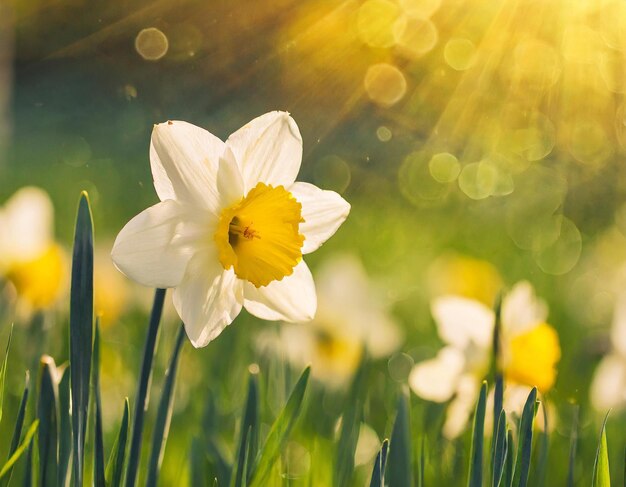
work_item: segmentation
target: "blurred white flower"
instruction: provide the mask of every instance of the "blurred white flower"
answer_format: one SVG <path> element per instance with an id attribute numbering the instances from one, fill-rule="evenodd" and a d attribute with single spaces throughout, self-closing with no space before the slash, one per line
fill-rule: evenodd
<path id="1" fill-rule="evenodd" d="M 54 211 L 52 203 L 47 193 L 37 187 L 23 187 L 10 198 L 0 210 L 0 276 L 7 280 L 15 289 L 18 299 L 18 312 L 27 314 L 34 310 L 48 307 L 55 302 L 63 290 L 67 273 L 67 264 L 64 251 L 54 240 Z"/>
<path id="2" fill-rule="evenodd" d="M 593 406 L 597 411 L 606 412 L 609 408 L 622 409 L 626 404 L 626 296 L 622 295 L 618 298 L 615 308 L 610 338 L 612 347 L 611 352 L 602 359 L 596 369 L 590 390 L 590 398 Z"/>
<path id="3" fill-rule="evenodd" d="M 446 437 L 452 438 L 457 436 L 463 431 L 474 408 L 481 382 L 487 374 L 492 356 L 492 339 L 496 315 L 492 310 L 480 302 L 456 296 L 444 296 L 434 300 L 431 309 L 440 337 L 445 344 L 436 357 L 416 364 L 409 377 L 409 383 L 413 391 L 422 398 L 436 402 L 452 401 L 449 406 L 443 432 Z M 505 296 L 502 305 L 501 342 L 501 362 L 499 366 L 504 373 L 507 384 L 516 385 L 537 386 L 539 390 L 545 392 L 552 387 L 556 378 L 556 365 L 561 356 L 557 332 L 546 323 L 547 309 L 545 303 L 537 298 L 531 285 L 524 281 L 515 285 L 509 294 Z"/>
<path id="4" fill-rule="evenodd" d="M 287 359 L 298 368 L 311 364 L 311 375 L 331 387 L 341 387 L 351 378 L 359 364 L 364 350 L 374 359 L 385 357 L 397 349 L 401 345 L 402 335 L 399 328 L 388 312 L 386 304 L 381 292 L 370 282 L 366 273 L 359 261 L 354 257 L 346 255 L 332 258 L 326 261 L 316 274 L 318 293 L 318 309 L 314 320 L 308 323 L 286 324 L 280 328 L 277 344 L 280 353 L 284 353 Z M 261 341 L 268 343 L 266 335 Z"/>
<path id="5" fill-rule="evenodd" d="M 301 164 L 302 140 L 294 120 L 285 112 L 271 112 L 255 119 L 233 134 L 224 142 L 205 130 L 182 121 L 171 121 L 155 126 L 152 134 L 150 156 L 155 189 L 161 201 L 133 218 L 119 233 L 112 251 L 114 262 L 123 273 L 149 287 L 174 288 L 173 301 L 193 345 L 197 347 L 205 346 L 219 335 L 244 307 L 254 315 L 266 320 L 304 321 L 313 318 L 316 308 L 315 288 L 311 274 L 301 256 L 314 251 L 335 232 L 348 215 L 350 207 L 337 193 L 322 190 L 311 184 L 295 181 Z"/>

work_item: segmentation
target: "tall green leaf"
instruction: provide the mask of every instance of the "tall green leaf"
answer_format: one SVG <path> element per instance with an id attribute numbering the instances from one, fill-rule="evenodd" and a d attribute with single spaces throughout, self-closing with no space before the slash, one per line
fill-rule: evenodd
<path id="1" fill-rule="evenodd" d="M 387 464 L 388 462 L 388 471 L 389 487 L 395 487 L 412 486 L 413 482 L 411 430 L 410 419 L 410 406 L 408 394 L 402 392 L 399 396 L 397 402 L 397 412 L 391 436 Z"/>
<path id="2" fill-rule="evenodd" d="M 105 487 L 104 445 L 102 421 L 102 410 L 100 390 L 100 341 L 99 318 L 96 318 L 95 332 L 94 336 L 93 353 L 93 384 L 95 404 L 95 420 L 94 455 L 94 483 L 95 487 Z"/>
<path id="3" fill-rule="evenodd" d="M 130 487 L 135 487 L 140 460 L 144 419 L 148 405 L 149 393 L 154 355 L 158 338 L 160 323 L 165 295 L 165 289 L 156 289 L 144 347 L 143 355 L 134 409 L 133 418 L 125 486 Z"/>
<path id="4" fill-rule="evenodd" d="M 483 475 L 483 454 L 484 432 L 484 424 L 486 408 L 487 383 L 483 382 L 481 388 L 477 404 L 475 410 L 473 426 L 472 440 L 470 458 L 468 484 L 469 487 L 481 487 Z"/>
<path id="5" fill-rule="evenodd" d="M 146 486 L 149 487 L 156 487 L 160 468 L 164 453 L 169 430 L 174 401 L 174 391 L 180 352 L 184 343 L 185 335 L 184 326 L 180 325 L 177 335 L 174 348 L 168 368 L 165 374 L 165 380 L 158 408 L 155 426 L 154 425 L 152 447 L 150 456 Z"/>
<path id="6" fill-rule="evenodd" d="M 333 484 L 336 487 L 341 487 L 349 484 L 354 468 L 354 456 L 358 439 L 362 414 L 362 410 L 366 387 L 367 365 L 367 357 L 364 355 L 347 395 L 347 404 L 342 419 L 340 434 L 337 450 L 336 462 L 334 471 Z"/>
<path id="7" fill-rule="evenodd" d="M 71 405 L 70 370 L 66 367 L 60 380 L 58 388 L 60 426 L 59 431 L 59 451 L 58 486 L 63 487 L 66 485 L 66 480 L 69 474 L 70 459 L 72 454 L 72 440 Z"/>
<path id="8" fill-rule="evenodd" d="M 41 358 L 39 382 L 39 392 L 37 412 L 39 423 L 38 443 L 39 451 L 39 478 L 41 487 L 55 487 L 57 483 L 58 461 L 58 393 L 56 379 L 56 367 L 52 358 L 47 355 Z"/>
<path id="9" fill-rule="evenodd" d="M 311 369 L 307 367 L 299 378 L 290 395 L 285 406 L 272 426 L 265 442 L 259 454 L 251 475 L 250 487 L 259 487 L 267 485 L 267 478 L 275 462 L 278 458 L 286 443 L 290 433 L 300 413 Z"/>
<path id="10" fill-rule="evenodd" d="M 129 416 L 129 402 L 127 397 L 124 403 L 124 410 L 119 432 L 111 452 L 107 465 L 105 473 L 106 485 L 112 487 L 121 487 L 127 440 L 128 436 Z"/>
<path id="11" fill-rule="evenodd" d="M 83 486 L 84 450 L 88 412 L 92 354 L 93 326 L 93 235 L 92 218 L 87 193 L 83 192 L 80 198 L 76 223 L 72 262 L 70 306 L 70 359 L 72 415 L 73 449 L 73 464 L 75 485 Z"/>
<path id="12" fill-rule="evenodd" d="M 513 438 L 511 430 L 507 430 L 507 441 L 506 439 L 507 448 L 505 466 L 503 483 L 505 487 L 512 487 L 513 483 L 514 471 L 515 465 L 515 455 Z"/>
<path id="13" fill-rule="evenodd" d="M 518 487 L 526 487 L 528 480 L 530 469 L 532 446 L 533 428 L 534 420 L 537 408 L 537 389 L 533 388 L 530 393 L 524 406 L 520 423 L 517 453 L 514 470 L 514 485 Z"/>
<path id="14" fill-rule="evenodd" d="M 8 461 L 16 451 L 19 446 L 24 422 L 30 387 L 30 375 L 28 371 L 26 373 L 24 390 L 22 396 L 16 420 L 12 438 L 7 460 Z M 0 483 L 0 486 L 6 486 L 10 482 L 12 474 L 12 468 L 10 468 L 5 477 Z"/>
<path id="15" fill-rule="evenodd" d="M 385 439 L 382 444 L 382 446 L 376 457 L 373 471 L 370 483 L 370 487 L 385 487 L 385 482 L 384 480 L 387 457 L 389 442 L 389 440 Z"/>
<path id="16" fill-rule="evenodd" d="M 601 431 L 600 438 L 597 449 L 594 463 L 592 479 L 592 487 L 610 487 L 611 484 L 610 479 L 609 463 L 607 442 L 606 433 L 606 424 L 610 410 L 606 415 L 603 421 Z"/>
<path id="17" fill-rule="evenodd" d="M 259 397 L 258 375 L 255 373 L 251 373 L 249 380 L 246 404 L 243 413 L 238 451 L 237 461 L 234 466 L 235 472 L 231 479 L 231 487 L 240 487 L 247 482 L 252 466 L 253 461 L 256 457 L 258 448 L 259 428 Z M 247 463 L 248 467 L 244 470 L 243 466 L 246 459 L 250 459 Z"/>
<path id="18" fill-rule="evenodd" d="M 2 362 L 0 365 L 0 422 L 2 418 L 3 408 L 3 402 L 5 386 L 6 374 L 9 353 L 10 347 L 13 331 L 13 327 L 12 325 L 7 342 L 5 354 Z"/>
<path id="19" fill-rule="evenodd" d="M 496 436 L 494 440 L 492 471 L 492 487 L 499 487 L 501 484 L 503 476 L 507 453 L 507 435 L 506 414 L 504 410 L 502 409 L 498 420 L 496 424 Z"/>
<path id="20" fill-rule="evenodd" d="M 4 479 L 11 472 L 14 465 L 24 452 L 30 445 L 37 430 L 39 425 L 39 420 L 35 420 L 31 425 L 26 433 L 24 439 L 20 445 L 16 448 L 2 468 L 0 468 L 0 479 Z"/>
<path id="21" fill-rule="evenodd" d="M 23 487 L 32 487 L 33 483 L 33 459 L 34 441 L 32 438 L 28 445 L 26 456 L 26 464 L 24 470 L 23 481 L 22 483 Z"/>

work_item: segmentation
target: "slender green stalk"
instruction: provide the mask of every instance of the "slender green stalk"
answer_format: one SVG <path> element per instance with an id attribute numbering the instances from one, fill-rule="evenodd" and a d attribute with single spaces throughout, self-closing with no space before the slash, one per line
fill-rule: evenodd
<path id="1" fill-rule="evenodd" d="M 149 392 L 154 355 L 160 327 L 160 323 L 166 290 L 162 289 L 157 289 L 155 293 L 153 305 L 148 327 L 144 348 L 140 374 L 134 409 L 127 469 L 125 487 L 134 487 L 136 483 L 141 453 L 142 437 L 145 415 L 148 406 Z"/>
<path id="2" fill-rule="evenodd" d="M 24 389 L 20 404 L 12 438 L 7 461 L 15 452 L 19 445 L 24 422 L 25 418 L 26 408 L 28 400 L 30 388 L 30 375 L 28 371 L 26 373 Z M 0 482 L 0 486 L 8 485 L 11 479 L 13 472 L 11 468 L 4 479 Z"/>
<path id="3" fill-rule="evenodd" d="M 174 393 L 177 371 L 181 349 L 184 343 L 185 335 L 184 326 L 181 325 L 178 331 L 172 356 L 167 370 L 165 374 L 165 380 L 159 405 L 153 435 L 152 448 L 150 456 L 146 486 L 149 487 L 156 487 L 160 468 L 162 462 L 169 430 L 174 401 Z"/>
<path id="4" fill-rule="evenodd" d="M 94 483 L 95 487 L 105 487 L 104 443 L 103 437 L 102 416 L 102 409 L 100 389 L 100 341 L 99 320 L 97 317 L 96 321 L 93 351 L 93 384 L 95 404 L 95 427 L 94 450 Z"/>

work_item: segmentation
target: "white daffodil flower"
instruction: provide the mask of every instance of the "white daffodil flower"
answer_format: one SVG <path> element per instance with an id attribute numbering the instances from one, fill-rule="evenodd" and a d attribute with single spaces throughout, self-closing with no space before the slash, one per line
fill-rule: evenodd
<path id="1" fill-rule="evenodd" d="M 420 397 L 435 402 L 445 402 L 452 400 L 448 410 L 443 432 L 446 437 L 454 438 L 463 431 L 474 408 L 481 382 L 485 377 L 490 366 L 495 315 L 492 310 L 480 302 L 458 296 L 444 296 L 434 300 L 431 309 L 440 337 L 445 344 L 435 358 L 416 364 L 409 377 L 409 383 L 413 391 Z M 545 303 L 537 298 L 531 285 L 526 281 L 516 284 L 503 300 L 501 320 L 501 367 L 507 384 L 515 385 L 536 386 L 544 393 L 552 387 L 556 378 L 556 364 L 560 358 L 560 348 L 556 331 L 546 323 L 547 309 Z"/>
<path id="2" fill-rule="evenodd" d="M 320 267 L 316 277 L 318 293 L 318 311 L 312 322 L 281 326 L 278 336 L 265 334 L 259 338 L 260 348 L 275 348 L 274 352 L 283 356 L 298 368 L 311 364 L 311 376 L 331 387 L 341 387 L 349 381 L 358 367 L 364 350 L 373 359 L 385 358 L 402 344 L 402 333 L 388 311 L 382 294 L 369 279 L 361 263 L 353 256 L 344 255 L 331 258 Z"/>
<path id="3" fill-rule="evenodd" d="M 182 121 L 171 121 L 155 126 L 151 137 L 150 160 L 155 189 L 161 201 L 133 218 L 120 232 L 113 246 L 112 257 L 117 267 L 126 275 L 149 287 L 174 288 L 173 301 L 193 345 L 201 348 L 217 337 L 244 307 L 255 316 L 268 320 L 303 321 L 312 319 L 316 310 L 316 294 L 312 276 L 302 257 L 320 247 L 338 228 L 350 212 L 350 205 L 335 192 L 322 190 L 311 184 L 295 181 L 302 159 L 302 141 L 297 125 L 287 113 L 275 111 L 258 117 L 234 133 L 224 142 L 203 129 Z"/>
<path id="4" fill-rule="evenodd" d="M 611 352 L 601 360 L 595 372 L 590 391 L 590 397 L 592 405 L 597 411 L 604 412 L 611 408 L 622 409 L 626 406 L 626 296 L 621 296 L 616 303 L 610 337 L 612 348 Z"/>
<path id="5" fill-rule="evenodd" d="M 41 309 L 50 306 L 59 296 L 63 288 L 67 271 L 65 255 L 62 248 L 54 241 L 54 211 L 52 203 L 47 193 L 41 189 L 34 187 L 24 187 L 13 194 L 0 210 L 0 279 L 5 279 L 13 286 L 18 298 L 18 314 L 28 314 L 34 309 Z"/>

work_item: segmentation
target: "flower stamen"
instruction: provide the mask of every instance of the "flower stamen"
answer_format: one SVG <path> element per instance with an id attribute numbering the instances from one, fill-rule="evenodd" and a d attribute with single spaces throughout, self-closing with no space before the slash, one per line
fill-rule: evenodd
<path id="1" fill-rule="evenodd" d="M 222 211 L 215 236 L 220 262 L 225 269 L 233 268 L 238 277 L 249 281 L 257 287 L 265 286 L 271 282 L 292 274 L 294 268 L 300 261 L 302 256 L 301 249 L 305 237 L 299 233 L 299 224 L 303 221 L 301 213 L 301 204 L 282 186 L 275 187 L 259 182 L 247 195 L 238 202 Z"/>

